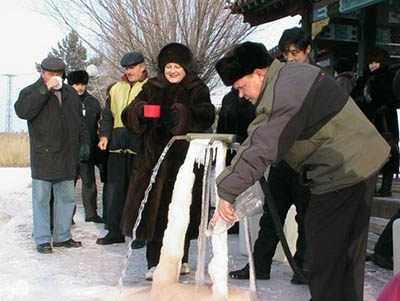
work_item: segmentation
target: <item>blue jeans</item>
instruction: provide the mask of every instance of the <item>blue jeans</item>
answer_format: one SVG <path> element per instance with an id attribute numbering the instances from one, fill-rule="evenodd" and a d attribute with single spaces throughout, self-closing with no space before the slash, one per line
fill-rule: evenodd
<path id="1" fill-rule="evenodd" d="M 50 243 L 52 236 L 50 228 L 50 204 L 51 190 L 53 187 L 54 199 L 54 218 L 53 241 L 56 242 L 61 242 L 66 241 L 72 238 L 71 231 L 71 226 L 74 204 L 74 181 L 71 179 L 65 180 L 49 181 L 34 179 L 32 179 L 32 192 L 33 214 L 33 233 L 36 244 Z"/>

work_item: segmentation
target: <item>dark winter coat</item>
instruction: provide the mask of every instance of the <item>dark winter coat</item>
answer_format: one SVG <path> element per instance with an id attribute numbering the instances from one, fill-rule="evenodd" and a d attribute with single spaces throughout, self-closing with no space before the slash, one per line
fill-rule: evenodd
<path id="1" fill-rule="evenodd" d="M 99 122 L 101 115 L 102 110 L 99 102 L 96 98 L 86 91 L 80 97 L 82 103 L 83 115 L 88 129 L 91 145 L 90 160 L 97 164 L 104 163 L 106 154 L 106 152 L 99 149 L 97 145 L 99 141 L 98 136 L 98 132 Z"/>
<path id="2" fill-rule="evenodd" d="M 208 87 L 196 76 L 187 74 L 180 84 L 171 84 L 161 75 L 144 84 L 143 89 L 133 102 L 124 110 L 122 119 L 126 127 L 141 138 L 141 145 L 137 153 L 135 165 L 130 183 L 124 210 L 122 230 L 125 235 L 131 236 L 133 227 L 138 215 L 138 209 L 143 199 L 145 190 L 149 184 L 152 170 L 168 141 L 175 135 L 180 135 L 192 132 L 203 132 L 211 126 L 215 117 L 215 108 L 211 103 Z M 184 161 L 188 146 L 188 141 L 178 141 L 173 144 L 161 165 L 155 182 L 149 195 L 148 201 L 144 210 L 140 225 L 136 234 L 138 239 L 161 241 L 167 225 L 168 210 L 178 170 Z M 193 197 L 190 216 L 191 220 L 187 234 L 188 239 L 197 237 L 201 211 L 201 177 L 196 177 L 196 181 L 192 191 Z M 161 118 L 143 120 L 142 111 L 145 104 L 152 104 L 161 105 Z M 195 173 L 202 172 L 195 169 Z"/>
<path id="3" fill-rule="evenodd" d="M 399 164 L 399 156 L 398 149 L 399 135 L 397 111 L 396 110 L 399 106 L 399 102 L 393 93 L 392 82 L 395 75 L 393 71 L 384 67 L 382 67 L 370 73 L 367 83 L 372 101 L 370 103 L 370 110 L 372 117 L 372 121 L 379 132 L 388 138 L 387 133 L 389 132 L 392 139 L 394 147 L 392 147 L 391 157 L 388 163 L 383 168 L 388 169 L 396 173 L 398 172 Z"/>
<path id="4" fill-rule="evenodd" d="M 247 138 L 247 131 L 248 125 L 252 122 L 255 117 L 255 107 L 250 102 L 243 98 L 239 98 L 236 90 L 232 88 L 232 90 L 224 96 L 219 113 L 217 129 L 217 133 L 229 134 L 233 134 L 237 135 L 238 142 L 241 143 Z M 236 152 L 228 151 L 226 159 L 226 165 L 230 165 L 231 161 L 234 156 Z"/>
<path id="5" fill-rule="evenodd" d="M 25 88 L 20 92 L 19 97 L 15 104 L 15 110 L 18 117 L 27 120 L 30 140 L 30 155 L 32 178 L 43 180 L 74 179 L 76 174 L 76 168 L 79 157 L 79 144 L 90 144 L 87 128 L 82 113 L 82 105 L 78 95 L 74 89 L 68 85 L 63 85 L 61 89 L 62 104 L 60 105 L 58 98 L 51 92 L 47 88 L 41 77 L 37 82 Z"/>
<path id="6" fill-rule="evenodd" d="M 396 73 L 395 78 L 393 80 L 393 92 L 397 98 L 397 99 L 400 103 L 400 68 Z"/>

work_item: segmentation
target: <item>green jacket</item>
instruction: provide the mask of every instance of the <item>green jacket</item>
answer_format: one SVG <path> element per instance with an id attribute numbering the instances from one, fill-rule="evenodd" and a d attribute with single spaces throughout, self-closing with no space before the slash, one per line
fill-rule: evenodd
<path id="1" fill-rule="evenodd" d="M 285 64 L 275 60 L 268 69 L 257 104 L 256 111 L 257 116 L 248 128 L 249 136 L 241 146 L 231 165 L 224 170 L 217 178 L 218 193 L 221 198 L 231 202 L 241 193 L 261 178 L 269 165 L 284 159 L 293 168 L 300 173 L 313 194 L 321 194 L 348 187 L 360 182 L 379 170 L 387 160 L 390 152 L 390 147 L 358 108 L 355 103 L 339 85 L 336 80 L 325 71 L 309 64 L 290 63 Z"/>

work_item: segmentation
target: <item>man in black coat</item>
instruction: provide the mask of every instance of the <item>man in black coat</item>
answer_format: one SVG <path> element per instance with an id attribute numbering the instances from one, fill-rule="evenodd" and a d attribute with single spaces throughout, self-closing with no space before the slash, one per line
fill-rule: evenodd
<path id="1" fill-rule="evenodd" d="M 32 184 L 33 218 L 33 232 L 37 251 L 44 254 L 52 253 L 51 241 L 54 247 L 80 247 L 81 243 L 72 239 L 71 232 L 71 222 L 74 205 L 74 181 L 78 159 L 86 160 L 89 152 L 89 139 L 87 129 L 82 114 L 82 107 L 79 97 L 74 89 L 68 85 L 64 85 L 61 77 L 64 76 L 65 65 L 62 60 L 50 56 L 41 62 L 41 77 L 33 84 L 22 90 L 15 105 L 15 110 L 18 117 L 27 120 L 30 140 L 30 152 Z M 54 193 L 54 229 L 52 234 L 50 228 L 50 209 L 49 204 L 52 188 Z"/>
<path id="2" fill-rule="evenodd" d="M 82 181 L 82 200 L 85 212 L 85 221 L 88 222 L 103 223 L 103 219 L 97 213 L 97 191 L 95 173 L 95 168 L 97 153 L 102 151 L 97 148 L 98 140 L 97 132 L 98 128 L 98 123 L 101 113 L 101 108 L 98 100 L 86 91 L 86 87 L 89 81 L 89 74 L 84 70 L 78 70 L 67 73 L 68 84 L 72 86 L 77 92 L 80 97 L 82 104 L 83 111 L 82 111 L 89 133 L 91 145 L 90 157 L 88 161 L 79 163 L 76 177 L 76 181 L 80 177 Z"/>

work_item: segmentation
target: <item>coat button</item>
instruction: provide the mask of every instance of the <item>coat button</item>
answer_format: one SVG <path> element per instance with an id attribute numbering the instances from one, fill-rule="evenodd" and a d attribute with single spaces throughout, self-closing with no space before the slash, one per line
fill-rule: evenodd
<path id="1" fill-rule="evenodd" d="M 48 152 L 48 149 L 46 147 L 45 151 Z"/>
<path id="2" fill-rule="evenodd" d="M 329 176 L 329 179 L 332 180 L 333 180 L 333 176 Z"/>

